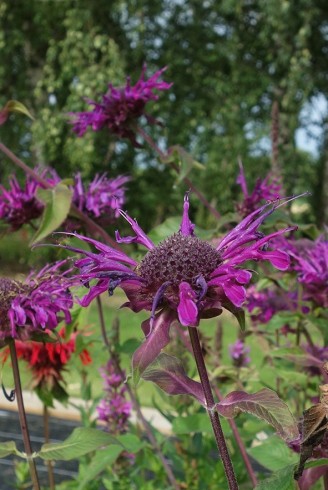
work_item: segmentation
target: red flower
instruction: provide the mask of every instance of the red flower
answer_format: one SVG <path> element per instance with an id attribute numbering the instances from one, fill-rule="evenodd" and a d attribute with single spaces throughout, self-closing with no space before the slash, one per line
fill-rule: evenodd
<path id="1" fill-rule="evenodd" d="M 31 371 L 33 376 L 32 387 L 36 389 L 39 396 L 45 403 L 51 405 L 54 398 L 61 400 L 66 400 L 68 396 L 63 386 L 65 383 L 62 374 L 65 369 L 75 350 L 77 333 L 73 333 L 69 339 L 65 339 L 65 328 L 62 328 L 59 333 L 60 339 L 54 343 L 50 342 L 46 343 L 36 342 L 32 341 L 28 342 L 16 341 L 16 349 L 18 358 L 22 359 L 27 362 Z M 92 361 L 89 352 L 84 348 L 79 355 L 81 360 L 84 365 L 88 364 Z M 5 360 L 7 356 L 4 354 L 3 359 Z"/>

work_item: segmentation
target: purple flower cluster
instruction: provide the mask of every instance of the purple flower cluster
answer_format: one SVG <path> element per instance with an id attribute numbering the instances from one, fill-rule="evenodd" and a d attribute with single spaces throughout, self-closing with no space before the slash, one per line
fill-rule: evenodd
<path id="1" fill-rule="evenodd" d="M 66 261 L 61 261 L 53 265 L 45 267 L 36 274 L 30 274 L 24 282 L 17 281 L 7 278 L 0 278 L 0 340 L 15 339 L 28 340 L 33 332 L 43 331 L 47 329 L 52 330 L 57 326 L 60 321 L 64 319 L 68 324 L 71 320 L 70 310 L 73 305 L 73 299 L 68 287 L 72 285 L 72 280 L 67 278 L 67 272 L 61 273 L 59 269 Z"/>
<path id="2" fill-rule="evenodd" d="M 108 431 L 113 434 L 122 433 L 126 431 L 129 417 L 130 417 L 132 406 L 125 398 L 126 388 L 123 384 L 125 380 L 123 376 L 115 372 L 113 361 L 109 360 L 107 364 L 104 368 L 100 369 L 101 375 L 104 381 L 104 389 L 106 393 L 106 397 L 102 399 L 97 407 L 98 416 L 100 420 L 106 423 Z"/>
<path id="3" fill-rule="evenodd" d="M 267 324 L 276 313 L 283 311 L 295 311 L 297 308 L 297 293 L 293 292 L 288 292 L 274 285 L 270 288 L 265 288 L 258 291 L 253 284 L 248 290 L 247 307 L 248 310 L 251 314 L 251 318 L 254 323 Z"/>
<path id="4" fill-rule="evenodd" d="M 125 202 L 125 185 L 131 178 L 127 176 L 119 176 L 115 178 L 109 179 L 105 173 L 101 175 L 97 175 L 88 186 L 83 183 L 79 172 L 74 179 L 72 202 L 83 212 L 87 214 L 94 219 L 100 218 L 104 221 L 104 225 L 110 223 L 119 216 L 118 208 L 122 207 Z M 0 186 L 0 218 L 10 225 L 13 231 L 41 216 L 44 209 L 44 205 L 37 197 L 37 190 L 44 187 L 38 181 L 29 176 L 26 178 L 25 187 L 22 188 L 15 176 L 11 176 L 10 181 L 10 189 L 6 190 L 3 186 Z M 40 172 L 39 167 L 34 170 L 53 187 L 62 181 L 54 169 L 44 169 Z"/>
<path id="5" fill-rule="evenodd" d="M 225 236 L 221 240 L 216 248 L 195 236 L 194 227 L 189 218 L 189 200 L 187 194 L 184 201 L 182 222 L 179 230 L 156 246 L 135 221 L 124 212 L 119 211 L 130 224 L 135 235 L 123 238 L 116 232 L 116 242 L 125 244 L 136 243 L 145 246 L 148 251 L 140 263 L 122 252 L 89 238 L 76 234 L 72 234 L 85 242 L 93 244 L 98 253 L 61 245 L 84 256 L 75 263 L 80 272 L 77 276 L 91 290 L 82 300 L 82 305 L 86 306 L 96 297 L 105 291 L 112 295 L 117 285 L 123 289 L 130 301 L 124 305 L 135 311 L 146 310 L 151 311 L 150 320 L 144 331 L 149 334 L 155 319 L 160 323 L 160 319 L 164 318 L 171 324 L 176 318 L 183 326 L 197 326 L 201 318 L 208 318 L 221 314 L 223 307 L 233 311 L 241 307 L 246 298 L 245 285 L 251 280 L 252 272 L 241 265 L 250 260 L 267 261 L 280 270 L 286 270 L 289 265 L 289 255 L 282 250 L 270 249 L 270 240 L 292 229 L 283 229 L 266 236 L 258 230 L 263 222 L 280 204 L 267 204 L 252 213 Z"/>
<path id="6" fill-rule="evenodd" d="M 119 176 L 110 180 L 106 174 L 96 175 L 92 182 L 87 187 L 83 184 L 80 173 L 75 175 L 75 180 L 73 188 L 73 203 L 77 206 L 79 210 L 87 214 L 96 219 L 102 217 L 106 217 L 106 221 L 110 222 L 119 216 L 119 208 L 121 208 L 125 202 L 125 189 L 124 185 L 131 179 L 127 176 Z"/>
<path id="7" fill-rule="evenodd" d="M 79 136 L 83 136 L 90 125 L 93 131 L 99 131 L 106 127 L 111 133 L 120 137 L 130 139 L 134 144 L 138 146 L 135 139 L 136 126 L 136 122 L 141 116 L 145 116 L 149 124 L 155 124 L 159 122 L 145 112 L 145 106 L 149 101 L 158 99 L 158 95 L 154 94 L 154 90 L 161 91 L 170 89 L 173 83 L 168 83 L 159 80 L 166 68 L 163 68 L 155 73 L 147 80 L 145 79 L 146 65 L 144 65 L 140 78 L 136 84 L 132 86 L 128 76 L 125 87 L 115 88 L 109 83 L 109 89 L 102 97 L 102 101 L 99 103 L 92 100 L 88 100 L 89 105 L 93 106 L 93 111 L 71 113 L 74 132 Z"/>
<path id="8" fill-rule="evenodd" d="M 321 235 L 317 240 L 313 242 L 309 240 L 304 239 L 293 243 L 294 246 L 290 253 L 295 260 L 294 269 L 298 274 L 298 280 L 303 285 L 304 291 L 304 298 L 311 301 L 315 304 L 324 308 L 328 306 L 328 241 Z"/>
<path id="9" fill-rule="evenodd" d="M 273 178 L 269 173 L 266 178 L 262 180 L 261 179 L 257 179 L 255 186 L 251 194 L 249 194 L 245 175 L 243 167 L 240 162 L 240 172 L 238 176 L 236 181 L 241 187 L 242 191 L 244 195 L 244 200 L 236 205 L 237 210 L 240 215 L 244 217 L 254 211 L 259 205 L 263 201 L 275 201 L 280 198 L 281 186 L 277 179 Z"/>
<path id="10" fill-rule="evenodd" d="M 0 185 L 0 219 L 4 221 L 11 226 L 12 231 L 16 231 L 23 225 L 30 222 L 32 220 L 40 217 L 43 211 L 44 206 L 42 202 L 37 199 L 36 194 L 37 189 L 40 187 L 40 184 L 30 177 L 26 178 L 25 186 L 21 187 L 16 177 L 11 175 L 10 180 L 10 189 L 7 190 L 3 185 Z"/>
<path id="11" fill-rule="evenodd" d="M 247 346 L 245 344 L 241 339 L 238 339 L 234 344 L 230 344 L 229 347 L 229 352 L 235 366 L 238 367 L 243 367 L 250 363 L 251 359 L 248 355 L 251 349 Z"/>

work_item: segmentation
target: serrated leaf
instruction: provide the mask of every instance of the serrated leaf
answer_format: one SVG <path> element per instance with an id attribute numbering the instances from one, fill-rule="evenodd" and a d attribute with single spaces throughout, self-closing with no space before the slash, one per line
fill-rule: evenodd
<path id="1" fill-rule="evenodd" d="M 285 468 L 287 464 L 297 464 L 299 457 L 299 455 L 292 450 L 287 446 L 285 442 L 276 436 L 272 436 L 267 439 L 261 444 L 248 449 L 247 452 L 264 467 L 272 471 L 276 471 Z"/>
<path id="2" fill-rule="evenodd" d="M 146 380 L 151 381 L 158 385 L 162 390 L 171 395 L 186 394 L 190 395 L 196 398 L 201 404 L 205 405 L 205 399 L 203 389 L 201 383 L 195 381 L 187 376 L 181 361 L 175 357 L 162 353 L 149 365 L 142 375 L 142 378 Z"/>
<path id="3" fill-rule="evenodd" d="M 255 490 L 296 490 L 297 486 L 296 482 L 294 480 L 293 473 L 294 469 L 294 465 L 290 465 L 276 472 L 272 476 L 267 479 L 260 482 L 255 488 Z"/>
<path id="4" fill-rule="evenodd" d="M 83 467 L 84 469 L 82 478 L 78 487 L 78 490 L 86 490 L 86 484 L 94 479 L 103 471 L 109 466 L 113 464 L 119 456 L 123 450 L 123 448 L 119 446 L 114 445 L 107 448 L 99 451 L 93 458 L 91 462 L 87 467 Z"/>
<path id="5" fill-rule="evenodd" d="M 50 443 L 42 445 L 40 452 L 36 453 L 37 456 L 45 460 L 62 460 L 67 461 L 78 458 L 101 447 L 102 447 L 114 444 L 118 445 L 122 447 L 120 442 L 116 438 L 105 432 L 97 429 L 89 428 L 76 428 L 65 441 L 58 443 Z"/>
<path id="6" fill-rule="evenodd" d="M 43 189 L 39 188 L 37 191 L 37 198 L 43 202 L 45 206 L 42 216 L 39 228 L 33 238 L 30 244 L 35 244 L 57 229 L 65 220 L 68 215 L 70 208 L 72 199 L 73 191 L 63 184 L 60 183 L 51 189 Z"/>
<path id="7" fill-rule="evenodd" d="M 0 458 L 3 458 L 9 455 L 15 454 L 20 456 L 23 457 L 24 457 L 24 453 L 22 453 L 19 451 L 17 449 L 16 445 L 14 441 L 8 441 L 0 443 Z"/>
<path id="8" fill-rule="evenodd" d="M 217 410 L 222 417 L 233 418 L 241 412 L 246 412 L 266 421 L 275 428 L 278 435 L 287 441 L 291 441 L 297 439 L 299 435 L 297 424 L 288 407 L 278 396 L 274 391 L 265 388 L 252 395 L 242 391 L 236 391 L 229 394 L 221 401 L 216 406 Z"/>

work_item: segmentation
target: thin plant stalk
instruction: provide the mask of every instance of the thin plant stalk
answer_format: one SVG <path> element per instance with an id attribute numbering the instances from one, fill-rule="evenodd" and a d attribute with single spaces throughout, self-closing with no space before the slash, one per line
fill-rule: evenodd
<path id="1" fill-rule="evenodd" d="M 251 481 L 254 488 L 257 486 L 258 482 L 250 461 L 244 444 L 239 433 L 237 426 L 234 420 L 229 418 L 227 419 L 234 436 L 236 442 L 240 451 L 243 460 L 247 471 Z M 217 387 L 212 388 L 220 401 L 224 398 L 223 397 L 220 391 Z"/>
<path id="2" fill-rule="evenodd" d="M 153 433 L 150 425 L 143 415 L 138 399 L 128 383 L 127 382 L 126 387 L 134 409 L 136 413 L 137 417 L 145 431 L 149 440 L 156 452 L 162 464 L 168 479 L 174 490 L 180 490 L 180 486 L 176 480 L 173 473 L 160 448 Z M 101 299 L 98 295 L 96 299 L 97 303 L 98 312 L 100 323 L 102 336 L 105 344 L 111 356 L 114 366 L 118 373 L 123 376 L 123 372 L 118 359 L 111 347 L 107 334 Z"/>
<path id="3" fill-rule="evenodd" d="M 86 226 L 92 235 L 99 236 L 108 244 L 115 249 L 120 250 L 119 245 L 108 235 L 106 231 L 93 220 L 88 216 L 80 210 L 72 202 L 71 209 L 75 216 L 79 218 Z M 40 183 L 43 187 L 50 190 L 53 186 L 48 182 L 40 176 L 20 159 L 8 148 L 4 144 L 0 142 L 0 150 L 17 166 L 23 170 L 26 174 L 31 176 L 34 180 Z"/>
<path id="4" fill-rule="evenodd" d="M 327 470 L 323 476 L 324 490 L 328 490 L 328 472 Z"/>
<path id="5" fill-rule="evenodd" d="M 203 194 L 192 182 L 188 177 L 183 177 L 183 180 L 187 186 L 199 199 L 202 203 L 210 212 L 216 219 L 220 219 L 221 217 L 220 213 L 213 207 Z M 160 149 L 156 143 L 142 128 L 138 128 L 138 132 L 152 149 L 163 159 L 168 159 L 169 155 L 165 153 Z M 179 174 L 179 170 L 177 166 L 173 161 L 168 161 L 169 165 L 174 169 L 177 174 Z"/>
<path id="6" fill-rule="evenodd" d="M 29 465 L 30 473 L 31 478 L 33 486 L 33 490 L 40 490 L 39 480 L 34 460 L 32 456 L 32 450 L 26 415 L 23 398 L 22 391 L 19 369 L 16 350 L 15 341 L 11 340 L 9 344 L 12 366 L 15 385 L 15 390 L 17 401 L 19 421 L 20 423 L 24 446 L 27 459 Z"/>
<path id="7" fill-rule="evenodd" d="M 236 443 L 239 449 L 247 471 L 251 481 L 255 488 L 258 482 L 255 473 L 253 469 L 248 455 L 244 444 L 239 433 L 237 426 L 234 420 L 229 418 L 227 420 L 233 433 Z M 192 353 L 193 351 L 189 341 L 183 334 L 183 331 L 177 325 L 179 335 L 185 347 Z M 223 397 L 219 389 L 214 385 L 213 390 L 220 401 L 224 398 Z"/>
<path id="8" fill-rule="evenodd" d="M 207 410 L 212 426 L 220 456 L 224 467 L 228 485 L 230 490 L 238 490 L 238 484 L 235 475 L 231 459 L 228 450 L 219 418 L 218 414 L 215 409 L 215 404 L 205 363 L 198 334 L 197 328 L 193 327 L 188 327 L 189 335 L 197 367 L 204 393 L 207 406 Z"/>
<path id="9" fill-rule="evenodd" d="M 48 408 L 44 403 L 43 408 L 43 421 L 44 435 L 44 439 L 45 443 L 49 443 L 50 439 L 49 418 L 49 412 Z M 46 461 L 47 468 L 48 472 L 49 490 L 55 490 L 55 483 L 53 467 L 53 461 L 49 460 L 51 461 Z"/>

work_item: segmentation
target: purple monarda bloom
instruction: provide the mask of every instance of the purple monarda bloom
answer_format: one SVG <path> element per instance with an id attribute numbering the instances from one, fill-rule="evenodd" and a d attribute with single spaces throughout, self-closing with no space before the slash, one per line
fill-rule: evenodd
<path id="1" fill-rule="evenodd" d="M 327 307 L 328 305 L 328 241 L 321 235 L 315 242 L 305 239 L 293 242 L 294 248 L 290 253 L 295 260 L 294 268 L 298 274 L 298 280 L 303 286 L 305 299 L 312 301 L 318 306 Z"/>
<path id="2" fill-rule="evenodd" d="M 112 84 L 109 84 L 109 89 L 102 97 L 102 101 L 99 103 L 92 100 L 88 100 L 89 105 L 93 106 L 93 111 L 83 112 L 71 113 L 74 132 L 79 136 L 83 136 L 90 125 L 94 131 L 99 131 L 106 127 L 112 133 L 122 138 L 127 138 L 137 145 L 135 138 L 136 126 L 136 122 L 141 116 L 145 116 L 149 124 L 158 124 L 158 122 L 145 112 L 145 107 L 148 102 L 152 100 L 157 100 L 158 96 L 153 91 L 169 90 L 173 83 L 168 83 L 159 80 L 166 69 L 166 67 L 158 71 L 147 80 L 145 79 L 146 65 L 144 65 L 141 74 L 140 78 L 136 84 L 132 86 L 128 76 L 125 87 L 114 88 Z"/>
<path id="3" fill-rule="evenodd" d="M 298 307 L 298 297 L 296 291 L 287 291 L 274 285 L 269 288 L 265 288 L 258 291 L 253 284 L 249 289 L 246 307 L 251 314 L 251 318 L 254 323 L 260 323 L 265 324 L 270 321 L 273 316 L 278 313 L 284 311 L 296 311 Z"/>
<path id="4" fill-rule="evenodd" d="M 235 366 L 238 367 L 243 367 L 250 363 L 250 358 L 248 355 L 250 351 L 250 348 L 244 344 L 244 342 L 240 339 L 239 339 L 233 344 L 229 345 L 229 352 Z"/>
<path id="5" fill-rule="evenodd" d="M 0 184 L 0 218 L 10 225 L 12 231 L 17 231 L 20 227 L 41 216 L 44 209 L 44 205 L 37 197 L 37 190 L 44 186 L 30 176 L 26 177 L 25 185 L 23 188 L 19 183 L 17 179 L 14 175 L 9 178 L 10 184 L 10 189 L 6 189 Z M 42 168 L 36 167 L 35 171 L 41 178 L 46 180 L 50 185 L 54 185 L 60 181 L 60 179 L 54 170 L 49 168 Z"/>
<path id="6" fill-rule="evenodd" d="M 125 376 L 115 372 L 113 361 L 109 360 L 106 366 L 99 370 L 104 381 L 104 389 L 106 394 L 105 398 L 102 399 L 97 407 L 98 416 L 100 420 L 106 423 L 109 432 L 114 434 L 118 433 L 122 433 L 127 430 L 128 420 L 131 414 L 132 406 L 125 398 L 127 389 L 124 384 L 125 380 Z"/>
<path id="7" fill-rule="evenodd" d="M 36 190 L 41 186 L 34 179 L 27 177 L 24 188 L 21 187 L 15 176 L 10 176 L 10 189 L 5 189 L 4 186 L 0 185 L 0 218 L 10 225 L 11 229 L 14 231 L 19 229 L 23 225 L 34 219 L 39 218 L 43 212 L 44 206 L 36 197 Z"/>
<path id="8" fill-rule="evenodd" d="M 264 201 L 274 201 L 280 199 L 281 186 L 278 182 L 278 180 L 272 177 L 269 173 L 266 178 L 262 180 L 261 179 L 257 179 L 255 186 L 251 194 L 249 194 L 245 175 L 243 167 L 240 162 L 240 172 L 238 176 L 236 181 L 241 187 L 242 191 L 244 195 L 244 200 L 236 205 L 238 213 L 244 217 L 256 210 L 260 203 Z"/>
<path id="9" fill-rule="evenodd" d="M 73 282 L 66 277 L 67 272 L 61 273 L 59 269 L 66 261 L 62 261 L 53 265 L 44 267 L 39 273 L 29 275 L 26 280 L 22 282 L 6 278 L 0 278 L 0 341 L 11 339 L 29 340 L 34 332 L 38 332 L 48 330 L 53 330 L 63 318 L 68 324 L 71 320 L 70 311 L 73 305 L 73 302 L 69 287 Z"/>
<path id="10" fill-rule="evenodd" d="M 80 173 L 75 175 L 75 180 L 73 188 L 73 203 L 77 206 L 79 210 L 87 214 L 96 219 L 105 217 L 107 221 L 111 222 L 119 216 L 119 208 L 121 208 L 125 202 L 125 189 L 124 185 L 131 179 L 127 176 L 119 176 L 115 178 L 109 179 L 106 174 L 99 175 L 97 174 L 89 186 L 85 186 L 82 181 Z"/>
<path id="11" fill-rule="evenodd" d="M 279 270 L 286 270 L 289 265 L 289 255 L 284 251 L 270 248 L 270 240 L 294 228 L 287 228 L 265 236 L 258 230 L 265 218 L 273 213 L 279 204 L 267 204 L 252 213 L 220 240 L 216 248 L 194 235 L 194 227 L 189 218 L 189 200 L 187 194 L 184 201 L 182 222 L 179 230 L 156 246 L 135 221 L 124 212 L 119 211 L 130 224 L 136 235 L 123 238 L 116 232 L 117 242 L 126 244 L 137 243 L 146 247 L 147 253 L 139 263 L 128 255 L 92 239 L 76 234 L 72 234 L 97 248 L 98 253 L 63 245 L 63 247 L 85 256 L 74 263 L 80 270 L 79 278 L 91 291 L 80 301 L 85 307 L 96 297 L 105 291 L 112 295 L 117 285 L 123 289 L 130 301 L 123 306 L 130 307 L 134 311 L 147 310 L 151 312 L 150 320 L 142 326 L 147 336 L 151 331 L 154 323 L 158 325 L 164 322 L 167 328 L 177 319 L 184 326 L 197 326 L 201 318 L 207 318 L 219 315 L 224 307 L 234 312 L 240 308 L 246 299 L 246 285 L 252 277 L 252 271 L 241 267 L 248 260 L 261 261 L 268 261 Z"/>

